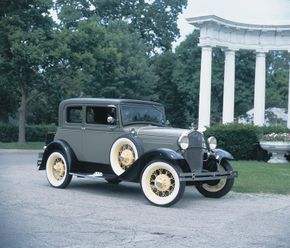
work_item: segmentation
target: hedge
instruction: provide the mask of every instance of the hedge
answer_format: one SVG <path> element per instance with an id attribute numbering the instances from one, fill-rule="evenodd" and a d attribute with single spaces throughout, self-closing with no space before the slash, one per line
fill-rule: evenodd
<path id="1" fill-rule="evenodd" d="M 45 139 L 47 132 L 55 132 L 57 127 L 53 124 L 51 125 L 27 125 L 26 128 L 26 141 L 34 142 L 37 141 L 45 141 Z M 14 142 L 18 141 L 18 126 L 7 124 L 0 123 L 0 142 Z"/>
<path id="2" fill-rule="evenodd" d="M 260 147 L 259 143 L 260 137 L 264 134 L 275 132 L 290 132 L 290 130 L 286 128 L 282 127 L 260 127 L 247 124 L 228 124 L 224 125 L 218 125 L 208 128 L 205 133 L 205 137 L 214 136 L 218 139 L 218 147 L 223 149 L 229 152 L 238 160 L 267 160 L 269 156 L 268 156 L 267 152 Z"/>

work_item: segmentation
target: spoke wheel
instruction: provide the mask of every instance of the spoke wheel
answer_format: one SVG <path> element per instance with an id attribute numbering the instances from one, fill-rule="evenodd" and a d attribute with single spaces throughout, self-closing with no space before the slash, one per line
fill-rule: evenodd
<path id="1" fill-rule="evenodd" d="M 232 189 L 234 182 L 234 178 L 229 178 L 225 177 L 219 180 L 217 180 L 211 181 L 199 184 L 196 185 L 197 190 L 203 195 L 206 197 L 213 198 L 219 198 L 225 195 Z M 231 171 L 233 170 L 231 166 L 228 161 L 225 160 L 224 159 L 218 167 L 218 171 L 221 172 Z"/>
<path id="2" fill-rule="evenodd" d="M 180 182 L 179 175 L 178 177 L 179 172 L 179 168 L 168 163 L 160 161 L 156 161 L 146 166 L 142 173 L 141 182 L 141 186 L 144 194 L 148 201 L 155 205 L 160 206 L 170 206 L 177 202 L 182 196 L 184 192 L 185 186 L 185 182 Z"/>
<path id="3" fill-rule="evenodd" d="M 129 168 L 131 167 L 134 162 L 138 159 L 140 153 L 137 148 L 133 141 L 128 138 L 122 138 L 118 139 L 113 145 L 110 152 L 110 160 L 112 168 L 115 174 L 119 176 Z"/>
<path id="4" fill-rule="evenodd" d="M 47 178 L 50 184 L 54 187 L 59 188 L 63 188 L 67 186 L 70 182 L 72 177 L 70 174 L 69 176 L 67 162 L 64 156 L 61 152 L 54 152 L 49 155 L 49 156 L 46 163 L 46 172 Z"/>

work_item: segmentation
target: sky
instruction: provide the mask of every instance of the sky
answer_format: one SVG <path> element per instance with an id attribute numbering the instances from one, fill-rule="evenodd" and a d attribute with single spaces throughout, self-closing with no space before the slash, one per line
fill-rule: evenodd
<path id="1" fill-rule="evenodd" d="M 180 30 L 181 37 L 180 37 L 175 45 L 179 43 L 184 40 L 187 35 L 193 31 L 194 27 L 188 24 L 185 18 L 190 17 L 206 15 L 213 14 L 226 19 L 233 21 L 255 24 L 290 24 L 290 0 L 188 0 L 188 6 L 179 17 L 178 22 L 178 26 Z"/>

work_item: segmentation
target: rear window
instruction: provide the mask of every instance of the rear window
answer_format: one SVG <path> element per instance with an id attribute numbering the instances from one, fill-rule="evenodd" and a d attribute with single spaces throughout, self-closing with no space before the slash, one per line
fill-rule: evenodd
<path id="1" fill-rule="evenodd" d="M 67 110 L 67 122 L 70 123 L 82 123 L 82 107 L 80 106 L 76 106 L 78 107 L 68 107 Z"/>

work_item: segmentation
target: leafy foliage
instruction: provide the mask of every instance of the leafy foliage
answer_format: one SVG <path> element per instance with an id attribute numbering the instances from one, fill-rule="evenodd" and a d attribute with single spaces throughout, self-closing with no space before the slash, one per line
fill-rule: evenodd
<path id="1" fill-rule="evenodd" d="M 47 63 L 46 49 L 46 45 L 51 38 L 51 33 L 53 24 L 52 19 L 48 16 L 48 12 L 52 5 L 52 1 L 38 0 L 20 1 L 4 1 L 1 11 L 0 28 L 1 44 L 0 49 L 0 65 L 1 85 L 6 85 L 5 90 L 8 94 L 14 90 L 16 92 L 11 94 L 16 107 L 17 102 L 20 102 L 19 107 L 19 142 L 25 142 L 25 124 L 26 108 L 29 101 L 37 95 L 42 85 L 41 81 L 45 80 L 43 73 L 45 67 Z"/>
<path id="2" fill-rule="evenodd" d="M 201 52 L 199 47 L 197 46 L 198 42 L 198 32 L 195 32 L 187 37 L 187 39 L 181 43 L 179 47 L 177 47 L 175 53 L 176 59 L 176 63 L 175 67 L 173 71 L 173 80 L 177 87 L 177 91 L 180 97 L 179 100 L 181 107 L 178 111 L 182 113 L 184 121 L 177 124 L 182 127 L 186 127 L 190 126 L 192 122 L 196 125 L 198 116 L 199 89 L 200 67 L 200 62 Z"/>
<path id="3" fill-rule="evenodd" d="M 218 147 L 230 152 L 236 159 L 241 160 L 247 160 L 256 159 L 256 153 L 258 145 L 260 133 L 261 131 L 256 127 L 251 125 L 235 124 L 229 124 L 225 125 L 217 125 L 210 128 L 206 130 L 205 135 L 209 137 L 210 136 L 215 136 L 218 141 Z"/>
<path id="4" fill-rule="evenodd" d="M 24 128 L 26 128 L 26 140 L 29 141 L 38 141 L 42 142 L 45 141 L 46 134 L 49 132 L 55 132 L 56 130 L 56 125 L 28 125 Z M 18 137 L 17 132 L 18 128 L 16 125 L 0 123 L 0 142 L 14 142 L 18 140 Z"/>
<path id="5" fill-rule="evenodd" d="M 138 0 L 78 0 L 57 0 L 55 6 L 59 13 L 59 17 L 63 25 L 69 28 L 75 28 L 83 19 L 92 19 L 97 20 L 102 24 L 107 24 L 114 20 L 122 21 L 126 21 L 133 32 L 138 31 L 141 35 L 142 39 L 146 42 L 151 51 L 155 51 L 159 49 L 164 50 L 168 50 L 171 48 L 171 44 L 179 34 L 176 21 L 178 16 L 186 5 L 188 0 L 181 0 L 177 1 L 173 0 L 154 0 L 150 1 Z"/>
<path id="6" fill-rule="evenodd" d="M 218 147 L 230 152 L 237 160 L 267 160 L 268 154 L 260 147 L 259 142 L 262 139 L 263 135 L 274 133 L 289 133 L 290 131 L 289 129 L 282 127 L 260 127 L 251 125 L 237 124 L 228 124 L 224 125 L 215 125 L 207 129 L 205 133 L 205 137 L 214 136 L 218 139 Z"/>

